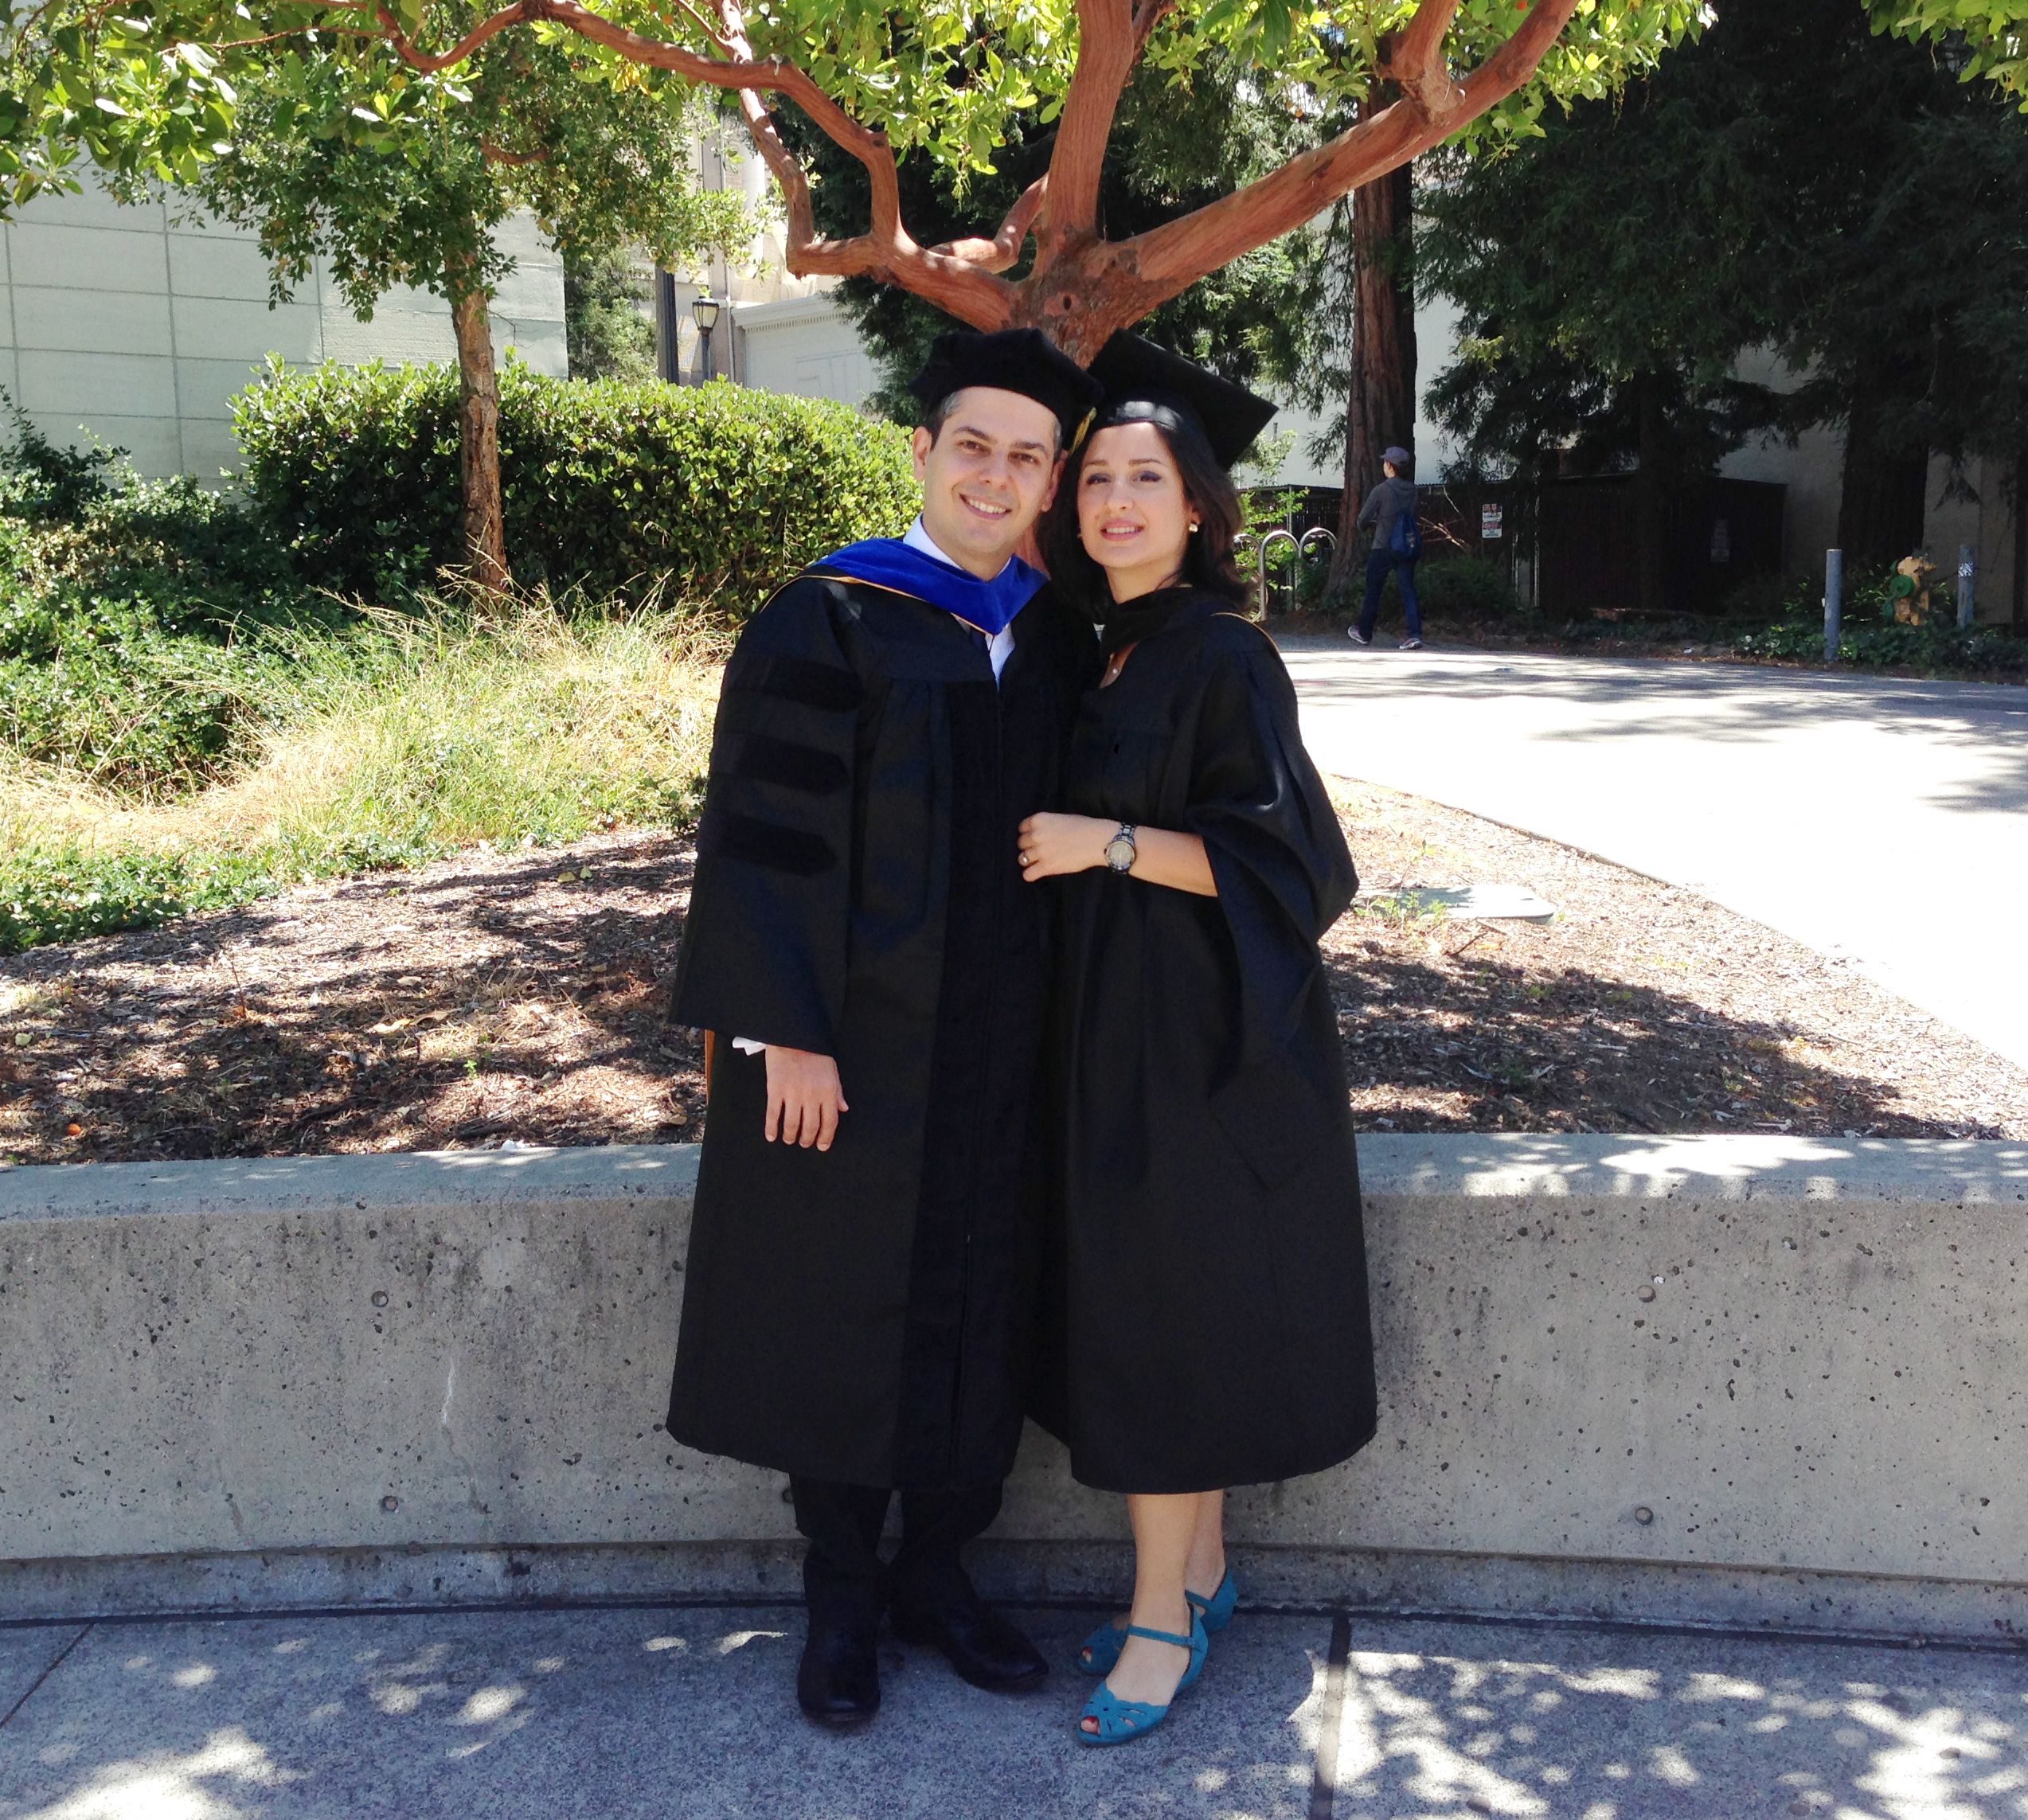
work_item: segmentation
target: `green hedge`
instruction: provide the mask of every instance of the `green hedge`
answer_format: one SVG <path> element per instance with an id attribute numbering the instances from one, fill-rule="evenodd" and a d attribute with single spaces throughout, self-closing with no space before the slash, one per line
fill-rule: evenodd
<path id="1" fill-rule="evenodd" d="M 550 380 L 510 359 L 501 373 L 501 457 L 509 562 L 522 584 L 639 596 L 658 584 L 692 598 L 711 592 L 741 614 L 806 562 L 858 537 L 901 533 L 916 509 L 905 432 L 838 404 L 715 384 L 701 387 Z M 451 366 L 334 368 L 291 373 L 277 363 L 235 402 L 247 491 L 289 539 L 304 578 L 341 592 L 388 597 L 460 560 L 456 373 Z"/>

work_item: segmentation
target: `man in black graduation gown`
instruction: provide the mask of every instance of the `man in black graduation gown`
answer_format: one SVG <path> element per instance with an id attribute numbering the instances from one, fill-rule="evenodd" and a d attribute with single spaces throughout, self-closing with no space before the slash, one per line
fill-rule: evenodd
<path id="1" fill-rule="evenodd" d="M 967 1681 L 995 1689 L 1033 1686 L 1046 1671 L 1031 1642 L 977 1598 L 959 1553 L 994 1517 L 1021 1427 L 1039 1220 L 1034 1078 L 1043 1009 L 1041 894 L 1023 888 L 1016 857 L 1019 822 L 1051 803 L 1067 730 L 1098 663 L 1092 632 L 1013 553 L 1051 497 L 1064 451 L 1088 421 L 1098 388 L 1035 330 L 945 335 L 913 388 L 928 412 L 913 444 L 924 511 L 906 537 L 850 545 L 787 584 L 745 627 L 725 674 L 672 1016 L 710 1033 L 709 1099 L 668 1428 L 686 1445 L 787 1471 L 803 1535 L 810 1627 L 797 1685 L 804 1711 L 834 1725 L 869 1718 L 879 1703 L 874 1637 L 884 1610 L 903 1639 L 938 1646 Z M 899 1490 L 903 1538 L 891 1564 L 878 1554 L 886 1510 Z"/>

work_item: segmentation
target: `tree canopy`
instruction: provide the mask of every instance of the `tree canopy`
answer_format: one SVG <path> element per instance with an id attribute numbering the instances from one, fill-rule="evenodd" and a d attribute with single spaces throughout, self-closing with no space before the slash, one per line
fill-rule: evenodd
<path id="1" fill-rule="evenodd" d="M 2028 6 L 2021 0 L 1870 0 L 1875 29 L 1909 41 L 1932 40 L 1949 42 L 1962 56 L 1961 79 L 1969 83 L 1989 77 L 2006 92 L 2019 98 L 2023 111 L 2028 111 Z"/>
<path id="2" fill-rule="evenodd" d="M 783 192 L 791 270 L 868 277 L 897 284 L 982 327 L 1033 322 L 1081 355 L 1210 273 L 1309 221 L 1338 195 L 1455 135 L 1524 134 L 1551 102 L 1604 92 L 1698 25 L 1699 0 L 1359 0 L 1334 11 L 1294 0 L 1008 0 L 982 14 L 967 0 L 918 0 L 905 10 L 859 0 L 514 0 L 490 11 L 479 0 L 154 0 L 145 18 L 117 18 L 97 0 L 45 0 L 1 40 L 22 112 L 0 127 L 29 189 L 80 145 L 115 167 L 190 179 L 195 162 L 230 139 L 234 84 L 278 45 L 295 44 L 351 64 L 365 110 L 443 118 L 474 80 L 466 66 L 503 36 L 524 37 L 549 50 L 573 44 L 601 81 L 623 89 L 647 68 L 729 95 Z M 1298 127 L 1320 121 L 1344 97 L 1397 96 L 1226 194 L 1125 238 L 1108 238 L 1098 215 L 1105 154 L 1123 89 L 1138 67 L 1181 83 L 1212 56 L 1224 57 Z M 1055 131 L 1048 167 L 998 220 L 934 244 L 912 232 L 901 210 L 897 158 L 919 150 L 957 173 L 991 170 L 1010 121 L 1030 112 Z M 851 233 L 818 233 L 809 173 L 787 143 L 773 109 L 788 103 L 866 171 L 869 214 Z"/>
<path id="3" fill-rule="evenodd" d="M 446 295 L 459 287 L 491 295 L 510 265 L 491 235 L 516 209 L 529 209 L 566 256 L 638 243 L 664 264 L 676 264 L 744 231 L 740 198 L 701 189 L 692 178 L 694 138 L 709 123 L 694 96 L 681 84 L 645 70 L 630 83 L 609 82 L 572 48 L 522 35 L 492 44 L 449 79 L 420 80 L 389 59 L 379 68 L 332 53 L 322 41 L 283 41 L 257 64 L 240 66 L 234 135 L 198 168 L 190 188 L 214 213 L 259 231 L 279 299 L 308 275 L 314 258 L 324 256 L 347 301 L 364 317 L 390 286 L 405 283 Z"/>
<path id="4" fill-rule="evenodd" d="M 644 68 L 730 94 L 787 201 L 790 268 L 895 283 L 980 326 L 1035 322 L 1080 354 L 1215 271 L 1311 220 L 1337 198 L 1459 135 L 1504 139 L 1529 134 L 1553 105 L 1604 96 L 1702 24 L 1704 0 L 1007 0 L 983 14 L 968 0 L 916 0 L 906 9 L 854 0 L 514 0 L 490 9 L 483 0 L 158 0 L 123 14 L 96 0 L 41 0 L 0 28 L 0 202 L 65 181 L 80 152 L 114 170 L 190 181 L 199 162 L 231 139 L 235 90 L 244 61 L 291 41 L 354 64 L 367 107 L 428 117 L 471 81 L 463 66 L 502 34 L 525 34 L 547 49 L 577 42 L 600 80 L 623 88 Z M 1116 239 L 1099 217 L 1104 158 L 1122 93 L 1137 67 L 1182 83 L 1213 56 L 1226 59 L 1263 102 L 1319 131 L 1319 142 L 1180 217 Z M 1002 214 L 939 241 L 911 231 L 897 159 L 920 151 L 957 174 L 991 170 L 1009 122 L 1029 115 L 1056 131 L 1047 169 Z M 1881 31 L 1950 39 L 1963 50 L 1966 74 L 2021 88 L 2028 0 L 1855 0 Z M 868 214 L 850 232 L 819 233 L 809 174 L 780 130 L 775 108 L 787 103 L 866 171 Z M 1321 123 L 1350 109 L 1357 123 L 1323 138 Z M 386 72 L 397 58 L 410 79 L 398 85 Z"/>

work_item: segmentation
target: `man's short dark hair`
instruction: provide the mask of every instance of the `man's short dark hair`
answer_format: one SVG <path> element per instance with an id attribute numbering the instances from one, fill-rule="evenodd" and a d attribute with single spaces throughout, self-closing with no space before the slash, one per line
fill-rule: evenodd
<path id="1" fill-rule="evenodd" d="M 923 427 L 929 432 L 933 446 L 940 436 L 941 430 L 953 412 L 956 400 L 966 387 L 944 396 L 932 406 L 925 416 Z M 1052 413 L 1053 440 L 1053 455 L 1062 453 L 1064 439 L 1062 427 Z"/>

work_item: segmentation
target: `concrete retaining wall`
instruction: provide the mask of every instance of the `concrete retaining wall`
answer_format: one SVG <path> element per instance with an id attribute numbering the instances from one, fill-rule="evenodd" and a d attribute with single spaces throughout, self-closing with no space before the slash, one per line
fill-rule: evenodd
<path id="1" fill-rule="evenodd" d="M 1343 1469 L 1234 1497 L 1232 1521 L 1256 1594 L 1286 1600 L 2028 1636 L 2028 1147 L 1975 1143 L 1472 1136 L 1363 1141 L 1383 1400 L 1380 1439 Z M 780 1477 L 682 1451 L 661 1430 L 696 1156 L 687 1146 L 0 1170 L 0 1616 L 123 1609 L 485 1598 L 788 1593 L 792 1529 Z M 1031 1595 L 1100 1591 L 1122 1568 L 1119 1503 L 1070 1484 L 1059 1448 L 1031 1432 L 989 1556 L 994 1584 Z"/>

